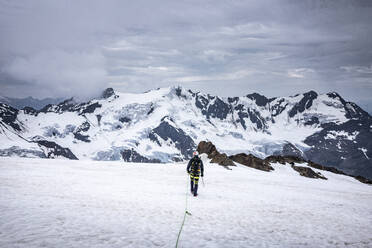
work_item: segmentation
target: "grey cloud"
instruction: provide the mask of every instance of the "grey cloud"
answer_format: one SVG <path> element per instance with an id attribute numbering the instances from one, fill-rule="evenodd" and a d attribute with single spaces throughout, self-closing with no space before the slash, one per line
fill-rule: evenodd
<path id="1" fill-rule="evenodd" d="M 17 57 L 10 63 L 4 66 L 2 71 L 11 76 L 15 79 L 32 84 L 37 89 L 45 89 L 53 92 L 52 96 L 74 96 L 84 98 L 98 94 L 103 89 L 101 88 L 106 82 L 106 72 L 104 69 L 104 57 L 98 53 L 94 53 L 74 52 L 70 53 L 59 50 L 55 50 L 46 52 L 42 51 L 33 56 L 27 57 Z M 90 86 L 84 88 L 83 85 Z"/>
<path id="2" fill-rule="evenodd" d="M 0 46 L 1 91 L 14 96 L 20 93 L 43 97 L 50 95 L 67 96 L 83 87 L 87 95 L 94 94 L 108 85 L 123 91 L 141 92 L 152 88 L 178 84 L 220 95 L 241 95 L 256 91 L 270 96 L 287 95 L 313 89 L 321 92 L 338 91 L 348 99 L 359 102 L 368 102 L 371 94 L 372 34 L 370 20 L 372 5 L 366 1 L 331 0 L 327 1 L 189 1 L 94 1 L 63 1 L 42 0 L 38 1 L 0 1 L 0 32 L 2 39 Z M 28 83 L 21 87 L 11 87 L 16 80 Z M 43 91 L 32 90 L 43 86 Z"/>

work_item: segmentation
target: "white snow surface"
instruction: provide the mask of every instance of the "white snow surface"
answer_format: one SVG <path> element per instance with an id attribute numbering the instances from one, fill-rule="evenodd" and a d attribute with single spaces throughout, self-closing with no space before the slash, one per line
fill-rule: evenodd
<path id="1" fill-rule="evenodd" d="M 361 183 L 353 178 L 320 171 L 328 180 L 303 178 L 288 165 L 274 164 L 275 172 L 265 172 L 242 166 L 234 167 L 231 171 L 205 161 L 205 187 L 200 184 L 199 196 L 194 199 L 189 192 L 185 163 L 167 164 L 144 164 L 115 162 L 6 158 L 0 158 L 0 247 L 8 248 L 19 247 L 111 247 L 175 247 L 177 236 L 182 222 L 187 199 L 187 210 L 193 215 L 187 216 L 178 247 L 372 247 L 372 187 Z"/>

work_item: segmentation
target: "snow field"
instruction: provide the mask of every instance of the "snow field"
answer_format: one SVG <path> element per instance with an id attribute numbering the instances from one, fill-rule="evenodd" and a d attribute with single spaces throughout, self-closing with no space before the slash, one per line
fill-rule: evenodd
<path id="1" fill-rule="evenodd" d="M 287 165 L 274 164 L 275 171 L 269 173 L 241 166 L 229 170 L 217 165 L 205 163 L 205 188 L 200 181 L 198 198 L 193 198 L 188 191 L 188 180 L 185 163 L 169 164 L 139 164 L 133 163 L 7 158 L 0 158 L 0 247 L 174 247 L 183 218 L 187 194 L 188 211 L 193 215 L 187 217 L 179 243 L 179 247 L 372 247 L 372 187 L 361 183 L 352 178 L 321 171 L 329 180 L 311 179 L 302 177 Z"/>

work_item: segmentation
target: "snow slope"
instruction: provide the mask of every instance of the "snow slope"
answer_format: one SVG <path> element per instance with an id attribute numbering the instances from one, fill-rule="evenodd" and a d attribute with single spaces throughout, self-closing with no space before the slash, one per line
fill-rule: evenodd
<path id="1" fill-rule="evenodd" d="M 185 171 L 186 163 L 162 164 L 146 164 L 117 162 L 56 160 L 11 158 L 0 158 L 0 247 L 90 247 L 174 247 L 182 220 L 187 199 L 189 212 L 193 215 L 187 217 L 178 247 L 372 247 L 372 187 L 361 183 L 352 178 L 321 171 L 329 180 L 311 179 L 302 177 L 287 165 L 274 164 L 275 170 L 271 172 L 265 172 L 241 166 L 228 170 L 220 166 L 205 162 L 205 187 L 200 186 L 199 195 L 196 199 L 188 193 L 188 179 Z"/>

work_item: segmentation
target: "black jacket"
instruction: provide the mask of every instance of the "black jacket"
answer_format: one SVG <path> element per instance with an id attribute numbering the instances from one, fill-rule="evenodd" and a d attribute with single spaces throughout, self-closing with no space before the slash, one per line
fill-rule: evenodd
<path id="1" fill-rule="evenodd" d="M 190 173 L 192 169 L 192 164 L 194 163 L 198 163 L 200 167 L 201 176 L 203 177 L 204 175 L 204 168 L 203 163 L 199 156 L 194 156 L 189 162 L 187 166 L 187 173 Z"/>

